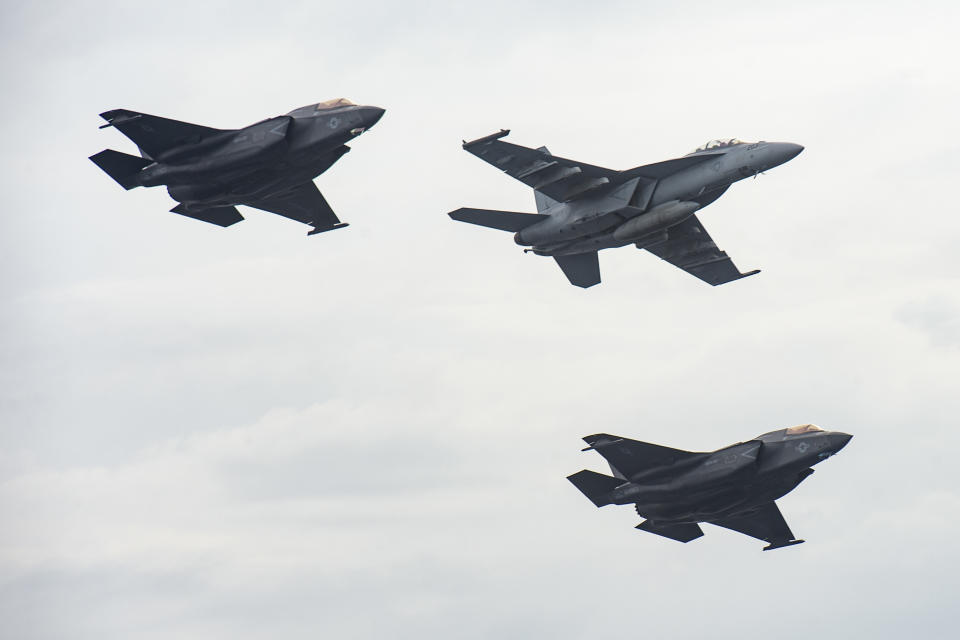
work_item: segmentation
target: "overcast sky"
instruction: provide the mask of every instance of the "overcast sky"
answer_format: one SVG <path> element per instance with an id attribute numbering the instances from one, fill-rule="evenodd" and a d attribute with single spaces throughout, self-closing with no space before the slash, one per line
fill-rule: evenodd
<path id="1" fill-rule="evenodd" d="M 958 587 L 960 350 L 960 225 L 954 185 L 960 164 L 957 3 L 773 3 L 509 2 L 408 4 L 373 2 L 4 3 L 0 9 L 0 139 L 5 140 L 0 191 L 0 636 L 19 639 L 500 638 L 669 638 L 954 637 Z M 602 284 L 586 291 L 570 286 L 552 260 L 523 254 L 508 234 L 449 221 L 445 212 L 461 206 L 534 211 L 531 191 L 461 150 L 460 141 L 511 127 L 511 141 L 617 170 L 682 155 L 712 137 L 791 141 L 806 145 L 803 155 L 757 179 L 740 182 L 699 217 L 742 270 L 763 269 L 756 277 L 714 288 L 631 246 L 601 253 Z M 235 128 L 340 95 L 388 111 L 317 184 L 349 229 L 307 238 L 303 224 L 247 209 L 244 223 L 223 229 L 166 212 L 173 204 L 163 189 L 124 191 L 86 158 L 101 149 L 135 150 L 117 130 L 97 130 L 102 110 L 127 108 L 216 127 Z M 705 537 L 686 545 L 636 531 L 637 516 L 629 507 L 597 509 L 563 478 L 583 468 L 606 469 L 578 438 L 601 431 L 691 450 L 708 450 L 806 421 L 854 434 L 852 443 L 779 504 L 802 545 L 765 554 L 760 541 L 705 524 Z"/>

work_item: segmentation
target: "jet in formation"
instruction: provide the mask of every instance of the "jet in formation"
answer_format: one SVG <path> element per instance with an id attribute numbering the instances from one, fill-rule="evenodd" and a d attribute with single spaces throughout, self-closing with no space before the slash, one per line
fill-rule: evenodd
<path id="1" fill-rule="evenodd" d="M 140 157 L 107 149 L 89 158 L 126 189 L 166 185 L 169 195 L 179 203 L 170 211 L 227 228 L 244 219 L 235 206 L 242 205 L 270 212 L 313 226 L 308 235 L 348 226 L 339 220 L 313 181 L 351 149 L 345 144 L 376 124 L 385 111 L 375 106 L 361 106 L 340 98 L 298 108 L 285 115 L 267 119 L 241 129 L 216 129 L 122 109 L 108 111 L 100 115 L 109 123 L 100 128 L 115 127 L 139 147 Z"/>
<path id="2" fill-rule="evenodd" d="M 684 156 L 624 171 L 612 170 L 552 155 L 545 147 L 532 149 L 501 141 L 510 131 L 505 130 L 464 144 L 463 148 L 534 189 L 537 213 L 464 208 L 448 213 L 452 219 L 515 233 L 514 241 L 536 255 L 553 257 L 573 285 L 586 288 L 601 282 L 597 251 L 631 244 L 646 250 L 714 286 L 756 274 L 758 270 L 741 273 L 712 239 L 694 213 L 718 199 L 733 183 L 789 161 L 804 149 L 798 144 L 779 142 L 744 142 L 736 139 L 714 140 Z"/>
<path id="3" fill-rule="evenodd" d="M 837 453 L 853 437 L 845 433 L 825 431 L 811 423 L 770 432 L 749 441 L 732 445 L 714 452 L 689 452 L 605 434 L 592 435 L 583 438 L 590 446 L 583 450 L 595 450 L 608 461 L 612 477 L 585 469 L 567 478 L 598 507 L 610 504 L 635 504 L 637 513 L 646 519 L 635 528 L 682 542 L 688 542 L 704 535 L 698 523 L 708 522 L 768 542 L 767 550 L 803 543 L 796 539 L 774 501 L 792 490 L 813 472 L 812 466 Z"/>

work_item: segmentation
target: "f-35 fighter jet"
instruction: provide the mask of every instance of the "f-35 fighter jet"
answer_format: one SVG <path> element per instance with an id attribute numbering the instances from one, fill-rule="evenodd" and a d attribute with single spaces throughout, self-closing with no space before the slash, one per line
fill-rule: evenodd
<path id="1" fill-rule="evenodd" d="M 169 195 L 179 203 L 171 212 L 225 227 L 245 219 L 234 206 L 239 204 L 271 212 L 313 226 L 308 235 L 348 226 L 340 221 L 312 180 L 328 169 L 350 149 L 346 143 L 373 126 L 385 111 L 375 106 L 360 106 L 341 98 L 306 106 L 237 130 L 217 129 L 120 109 L 100 114 L 108 123 L 100 128 L 115 127 L 140 147 L 140 157 L 106 149 L 89 158 L 126 189 L 166 185 Z"/>
<path id="2" fill-rule="evenodd" d="M 595 450 L 608 461 L 613 477 L 583 469 L 567 478 L 598 507 L 610 504 L 635 504 L 638 514 L 647 519 L 635 528 L 687 543 L 704 535 L 698 523 L 705 522 L 730 529 L 768 542 L 767 550 L 803 543 L 795 538 L 774 501 L 788 493 L 813 472 L 812 466 L 835 454 L 853 437 L 845 433 L 824 431 L 811 423 L 770 432 L 751 440 L 708 453 L 689 452 L 605 434 L 592 435 L 583 438 L 590 446 L 583 450 Z"/>
<path id="3" fill-rule="evenodd" d="M 544 146 L 534 150 L 501 141 L 510 131 L 504 131 L 463 144 L 463 148 L 533 188 L 538 214 L 466 208 L 448 213 L 452 219 L 515 233 L 515 242 L 537 255 L 552 256 L 573 285 L 586 288 L 601 282 L 597 251 L 633 243 L 714 286 L 760 272 L 741 273 L 725 253 L 719 249 L 694 213 L 718 199 L 732 183 L 789 161 L 804 149 L 793 143 L 760 142 L 749 143 L 734 139 L 710 142 L 685 156 L 620 172 L 552 155 Z"/>

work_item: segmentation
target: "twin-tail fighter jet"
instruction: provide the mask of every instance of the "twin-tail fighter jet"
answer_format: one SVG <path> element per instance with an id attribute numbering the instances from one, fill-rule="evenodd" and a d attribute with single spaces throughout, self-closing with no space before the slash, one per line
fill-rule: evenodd
<path id="1" fill-rule="evenodd" d="M 270 212 L 313 226 L 308 235 L 345 227 L 312 181 L 351 149 L 345 144 L 376 124 L 385 111 L 375 106 L 361 106 L 341 98 L 299 108 L 284 115 L 265 120 L 241 129 L 216 129 L 122 109 L 111 110 L 100 115 L 109 123 L 100 128 L 115 127 L 139 147 L 140 157 L 107 149 L 89 158 L 126 189 L 166 185 L 169 195 L 179 203 L 170 211 L 192 218 L 225 227 L 244 219 L 235 206 L 242 205 Z"/>
<path id="2" fill-rule="evenodd" d="M 845 433 L 825 431 L 811 423 L 767 433 L 752 440 L 707 453 L 689 452 L 605 434 L 592 435 L 583 438 L 590 446 L 583 450 L 595 450 L 608 461 L 613 477 L 587 470 L 568 476 L 569 480 L 598 507 L 610 504 L 635 504 L 637 513 L 647 519 L 635 528 L 682 542 L 688 542 L 704 535 L 698 523 L 705 522 L 739 532 L 768 542 L 767 550 L 803 543 L 795 538 L 774 501 L 791 491 L 813 472 L 812 466 L 835 454 L 853 437 Z"/>
<path id="3" fill-rule="evenodd" d="M 718 199 L 733 183 L 789 161 L 804 149 L 793 143 L 764 142 L 748 143 L 736 139 L 711 141 L 688 155 L 624 171 L 612 170 L 552 155 L 545 147 L 531 149 L 501 141 L 510 131 L 503 131 L 463 144 L 463 148 L 534 189 L 537 213 L 464 208 L 448 213 L 452 219 L 515 233 L 514 241 L 536 255 L 553 257 L 573 285 L 586 288 L 601 282 L 597 251 L 631 244 L 646 250 L 714 286 L 755 274 L 759 270 L 741 273 L 726 254 L 718 248 L 694 213 Z"/>

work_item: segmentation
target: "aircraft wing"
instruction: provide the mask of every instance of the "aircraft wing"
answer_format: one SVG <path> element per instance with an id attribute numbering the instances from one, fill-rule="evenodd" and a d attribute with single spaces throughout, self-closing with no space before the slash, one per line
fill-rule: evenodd
<path id="1" fill-rule="evenodd" d="M 678 267 L 700 279 L 714 286 L 756 274 L 759 270 L 741 273 L 724 251 L 720 250 L 700 222 L 696 215 L 692 215 L 683 222 L 667 229 L 667 240 L 658 244 L 643 247 L 662 259 Z"/>
<path id="2" fill-rule="evenodd" d="M 196 144 L 205 139 L 224 132 L 223 130 L 193 124 L 123 109 L 116 109 L 99 114 L 110 124 L 104 126 L 114 126 L 137 145 L 145 156 L 154 159 L 171 149 L 188 144 Z"/>
<path id="3" fill-rule="evenodd" d="M 622 478 L 628 478 L 638 473 L 652 468 L 668 466 L 682 460 L 701 455 L 700 453 L 690 452 L 606 434 L 593 434 L 582 439 L 590 445 L 588 449 L 595 450 L 608 461 L 613 472 Z"/>
<path id="4" fill-rule="evenodd" d="M 262 199 L 245 201 L 240 204 L 274 213 L 306 224 L 313 225 L 318 230 L 326 230 L 334 228 L 341 223 L 315 184 L 311 181 L 302 184 L 290 190 Z"/>
<path id="5" fill-rule="evenodd" d="M 587 192 L 615 181 L 623 181 L 620 172 L 552 155 L 546 148 L 532 149 L 501 141 L 509 133 L 508 129 L 498 133 L 463 144 L 464 149 L 534 189 L 559 202 L 569 201 Z"/>
<path id="6" fill-rule="evenodd" d="M 764 550 L 777 548 L 803 542 L 802 540 L 795 540 L 791 531 L 775 502 L 772 501 L 768 503 L 737 515 L 719 520 L 710 521 L 713 525 L 721 526 L 770 543 Z"/>

